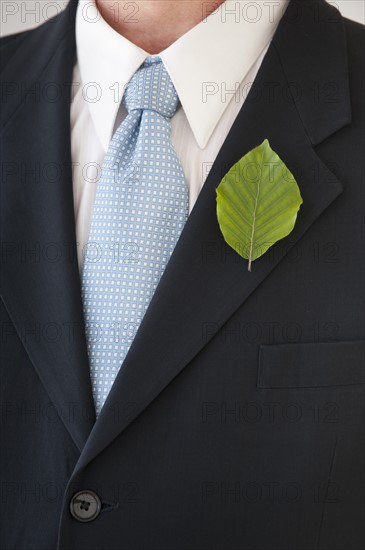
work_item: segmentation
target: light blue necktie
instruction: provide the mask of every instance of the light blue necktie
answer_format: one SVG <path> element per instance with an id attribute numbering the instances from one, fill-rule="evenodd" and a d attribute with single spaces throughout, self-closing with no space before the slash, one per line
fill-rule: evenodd
<path id="1" fill-rule="evenodd" d="M 98 415 L 127 353 L 183 228 L 188 215 L 188 192 L 182 167 L 171 142 L 171 118 L 176 111 L 179 101 L 175 88 L 160 58 L 150 56 L 134 75 L 125 91 L 123 103 L 129 113 L 114 135 L 105 158 L 97 190 L 82 278 L 82 293 L 91 378 L 96 411 Z"/>

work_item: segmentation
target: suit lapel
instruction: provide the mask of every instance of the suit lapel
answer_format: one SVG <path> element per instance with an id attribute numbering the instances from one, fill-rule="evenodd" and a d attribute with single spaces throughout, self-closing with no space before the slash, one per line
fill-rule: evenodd
<path id="1" fill-rule="evenodd" d="M 95 421 L 84 333 L 79 276 L 76 256 L 70 144 L 70 86 L 75 53 L 74 28 L 74 16 L 75 2 L 70 5 L 60 17 L 35 31 L 30 36 L 33 41 L 29 50 L 38 52 L 36 61 L 26 59 L 22 47 L 20 54 L 16 53 L 5 69 L 2 80 L 13 85 L 3 110 L 2 153 L 6 163 L 2 184 L 4 258 L 2 284 L 3 300 L 19 336 L 49 396 L 75 443 L 81 450 Z"/>
<path id="2" fill-rule="evenodd" d="M 289 250 L 342 191 L 342 185 L 315 153 L 313 146 L 350 121 L 350 115 L 346 66 L 343 62 L 345 54 L 341 21 L 319 24 L 315 17 L 315 10 L 324 10 L 325 17 L 333 17 L 333 10 L 321 2 L 292 2 L 285 17 L 281 22 L 250 93 L 215 162 L 181 236 L 132 345 L 82 453 L 76 469 L 83 467 L 98 454 L 139 415 L 200 351 L 227 320 L 264 281 Z M 274 245 L 271 251 L 254 263 L 253 271 L 248 274 L 246 261 L 239 258 L 224 242 L 217 223 L 216 215 L 215 190 L 223 176 L 235 162 L 267 137 L 272 145 L 296 177 L 304 199 L 295 228 L 290 236 Z M 338 83 L 340 91 L 337 104 L 322 102 L 319 108 L 310 97 L 312 81 L 320 85 L 327 80 Z M 294 99 L 290 85 L 294 77 L 303 94 Z M 209 335 L 204 332 L 204 323 L 210 323 Z M 322 76 L 323 62 L 327 68 L 326 76 Z M 321 62 L 312 59 L 313 51 Z M 312 112 L 312 104 L 316 110 L 316 117 Z"/>

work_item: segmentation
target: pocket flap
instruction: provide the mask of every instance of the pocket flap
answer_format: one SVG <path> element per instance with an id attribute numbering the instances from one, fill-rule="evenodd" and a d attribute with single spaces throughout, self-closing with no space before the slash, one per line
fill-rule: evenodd
<path id="1" fill-rule="evenodd" d="M 259 364 L 257 388 L 265 388 L 317 387 L 365 384 L 365 340 L 357 341 L 272 345 L 260 345 Z"/>

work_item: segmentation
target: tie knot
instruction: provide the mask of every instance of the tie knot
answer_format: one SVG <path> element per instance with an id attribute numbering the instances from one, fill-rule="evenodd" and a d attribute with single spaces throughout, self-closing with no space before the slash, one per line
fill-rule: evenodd
<path id="1" fill-rule="evenodd" d="M 162 61 L 159 57 L 149 57 L 135 73 L 129 83 L 125 91 L 123 99 L 123 104 L 129 113 L 134 110 L 142 110 L 144 109 L 156 111 L 161 115 L 170 118 L 173 116 L 177 109 L 179 103 L 179 99 L 175 88 L 166 70 Z"/>

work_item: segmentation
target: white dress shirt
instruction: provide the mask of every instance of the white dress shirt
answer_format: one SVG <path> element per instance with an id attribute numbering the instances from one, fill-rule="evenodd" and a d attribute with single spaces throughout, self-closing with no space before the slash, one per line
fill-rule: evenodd
<path id="1" fill-rule="evenodd" d="M 227 0 L 218 9 L 159 54 L 176 88 L 181 104 L 172 120 L 172 142 L 183 167 L 189 191 L 189 208 L 191 212 L 212 165 L 236 117 L 242 106 L 289 0 L 249 2 Z M 89 232 L 97 185 L 104 157 L 114 132 L 126 116 L 126 112 L 121 102 L 125 88 L 133 75 L 149 54 L 112 29 L 102 17 L 94 0 L 80 0 L 76 20 L 77 61 L 74 70 L 74 75 L 71 114 L 73 177 L 73 188 L 79 268 L 81 273 Z"/>

